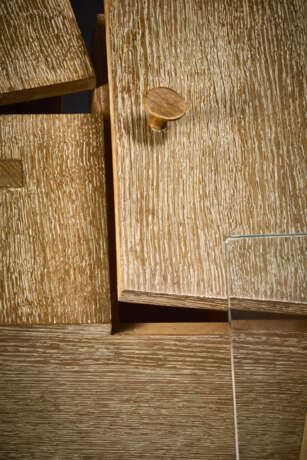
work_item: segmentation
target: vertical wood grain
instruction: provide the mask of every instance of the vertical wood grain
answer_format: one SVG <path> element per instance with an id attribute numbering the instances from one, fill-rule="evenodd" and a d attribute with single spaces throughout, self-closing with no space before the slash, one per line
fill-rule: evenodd
<path id="1" fill-rule="evenodd" d="M 106 214 L 103 127 L 101 116 L 83 115 L 36 115 L 2 116 L 0 126 L 0 159 L 22 160 L 24 172 L 24 187 L 20 189 L 0 190 L 0 324 L 62 324 L 110 322 L 110 293 Z"/>
<path id="2" fill-rule="evenodd" d="M 64 94 L 93 88 L 95 84 L 95 76 L 79 29 L 70 4 L 69 0 L 0 0 L 0 54 L 1 58 L 0 87 L 0 105 L 8 104 Z"/>
<path id="3" fill-rule="evenodd" d="M 190 337 L 128 337 L 106 336 L 99 326 L 90 326 L 77 327 L 0 328 L 0 458 L 6 460 L 15 458 L 32 459 L 53 459 L 156 460 L 175 460 L 179 458 L 189 460 L 235 460 L 234 445 L 231 377 L 228 335 L 214 334 Z"/>
<path id="4" fill-rule="evenodd" d="M 226 308 L 226 279 L 224 241 L 228 235 L 305 232 L 306 228 L 306 88 L 306 4 L 304 0 L 258 1 L 173 0 L 152 2 L 148 0 L 107 0 L 106 5 L 107 35 L 113 143 L 118 260 L 118 292 L 120 300 L 171 305 Z M 165 133 L 154 133 L 149 129 L 143 105 L 143 96 L 151 87 L 167 86 L 181 94 L 192 104 L 184 118 L 171 124 Z"/>
<path id="5" fill-rule="evenodd" d="M 230 304 L 232 309 L 267 311 L 278 313 L 282 313 L 307 315 L 307 235 L 299 236 L 286 236 L 242 238 L 229 239 L 226 246 L 227 256 L 227 265 L 229 272 L 229 296 L 231 300 Z"/>

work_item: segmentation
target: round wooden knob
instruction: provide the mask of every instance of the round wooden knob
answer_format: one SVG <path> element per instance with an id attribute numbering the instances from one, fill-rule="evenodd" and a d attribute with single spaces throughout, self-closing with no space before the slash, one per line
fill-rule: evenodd
<path id="1" fill-rule="evenodd" d="M 158 87 L 149 90 L 147 94 L 144 97 L 144 103 L 145 109 L 149 114 L 149 124 L 153 130 L 160 131 L 166 128 L 167 121 L 172 121 L 181 118 L 185 113 L 188 107 L 188 104 L 183 97 L 170 88 L 162 87 Z"/>

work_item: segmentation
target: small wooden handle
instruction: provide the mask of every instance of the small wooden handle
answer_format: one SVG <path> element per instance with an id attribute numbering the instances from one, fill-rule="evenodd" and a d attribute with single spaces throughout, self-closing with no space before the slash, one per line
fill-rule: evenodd
<path id="1" fill-rule="evenodd" d="M 188 107 L 188 104 L 183 97 L 170 88 L 162 87 L 159 87 L 150 89 L 144 97 L 144 103 L 145 109 L 149 114 L 149 125 L 153 130 L 160 131 L 166 128 L 167 122 L 179 119 L 184 115 Z"/>

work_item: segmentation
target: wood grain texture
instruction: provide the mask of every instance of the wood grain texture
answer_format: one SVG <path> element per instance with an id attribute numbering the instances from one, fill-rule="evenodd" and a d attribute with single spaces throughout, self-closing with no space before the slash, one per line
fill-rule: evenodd
<path id="1" fill-rule="evenodd" d="M 234 460 L 233 416 L 229 343 L 228 335 L 214 335 L 191 337 L 147 337 L 143 338 L 110 336 L 101 335 L 101 326 L 77 326 L 64 328 L 0 328 L 0 458 L 4 460 L 15 459 L 46 459 L 161 460 L 191 459 L 196 460 Z"/>
<path id="2" fill-rule="evenodd" d="M 228 235 L 305 232 L 306 228 L 306 161 L 304 151 L 306 144 L 306 4 L 305 0 L 257 1 L 172 0 L 152 2 L 148 0 L 107 0 L 106 4 L 107 36 L 113 143 L 118 261 L 119 298 L 124 301 L 205 307 L 226 308 L 226 278 L 224 242 Z M 142 98 L 148 89 L 160 86 L 171 87 L 192 104 L 184 118 L 170 125 L 166 132 L 154 134 L 148 126 Z"/>
<path id="3" fill-rule="evenodd" d="M 64 94 L 93 88 L 95 84 L 95 76 L 89 60 L 85 46 L 70 4 L 69 0 L 0 0 L 0 54 L 1 58 L 0 87 L 0 105 L 8 104 Z"/>
<path id="4" fill-rule="evenodd" d="M 104 14 L 97 14 L 97 25 L 93 33 L 92 45 L 93 51 L 93 64 L 96 76 L 96 88 L 92 91 L 91 109 L 91 113 L 103 113 L 105 119 L 109 119 L 110 115 L 109 93 L 108 80 L 106 45 L 105 16 Z"/>
<path id="5" fill-rule="evenodd" d="M 118 334 L 128 336 L 146 336 L 150 335 L 155 336 L 186 336 L 215 335 L 228 335 L 228 324 L 224 322 L 216 323 L 194 322 L 187 323 L 181 322 L 176 323 L 174 322 L 169 322 L 167 323 L 121 323 L 115 333 Z"/>
<path id="6" fill-rule="evenodd" d="M 300 454 L 299 460 L 307 460 L 307 416 L 306 414 L 305 427 L 302 442 Z"/>
<path id="7" fill-rule="evenodd" d="M 307 315 L 307 235 L 303 236 L 294 236 L 247 238 L 241 238 L 229 239 L 227 243 L 227 257 L 229 272 L 229 295 L 231 299 L 231 309 L 266 311 L 278 313 L 298 314 Z"/>
<path id="8" fill-rule="evenodd" d="M 151 128 L 158 131 L 167 128 L 167 121 L 180 119 L 185 113 L 188 108 L 188 104 L 183 97 L 171 89 L 163 87 L 159 87 L 157 88 L 151 88 L 144 96 L 144 107 L 149 115 L 149 124 Z"/>
<path id="9" fill-rule="evenodd" d="M 241 460 L 298 460 L 300 452 L 307 409 L 307 328 L 303 331 L 288 331 L 270 330 L 260 331 L 259 326 L 257 331 L 250 329 L 245 331 L 232 330 L 232 343 L 234 363 L 239 451 Z"/>
<path id="10" fill-rule="evenodd" d="M 104 151 L 102 117 L 82 114 L 84 115 L 64 115 L 2 116 L 0 121 L 0 159 L 22 159 L 24 171 L 24 188 L 15 190 L 0 190 L 0 324 L 51 324 L 98 323 L 110 321 L 109 267 L 108 259 L 104 167 Z"/>
<path id="11" fill-rule="evenodd" d="M 22 163 L 20 160 L 12 160 L 14 159 L 6 160 L 1 159 L 0 162 L 0 188 L 4 187 L 7 188 L 11 187 L 16 188 L 23 186 L 23 182 Z"/>

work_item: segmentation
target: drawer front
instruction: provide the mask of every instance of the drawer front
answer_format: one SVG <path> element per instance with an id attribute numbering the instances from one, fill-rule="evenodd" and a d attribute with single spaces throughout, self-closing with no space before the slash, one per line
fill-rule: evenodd
<path id="1" fill-rule="evenodd" d="M 11 325 L 100 323 L 110 321 L 110 294 L 105 193 L 103 125 L 101 116 L 81 115 L 14 115 L 1 117 L 0 130 L 0 171 L 2 183 L 0 190 L 0 277 L 1 281 L 0 296 L 0 324 Z"/>

